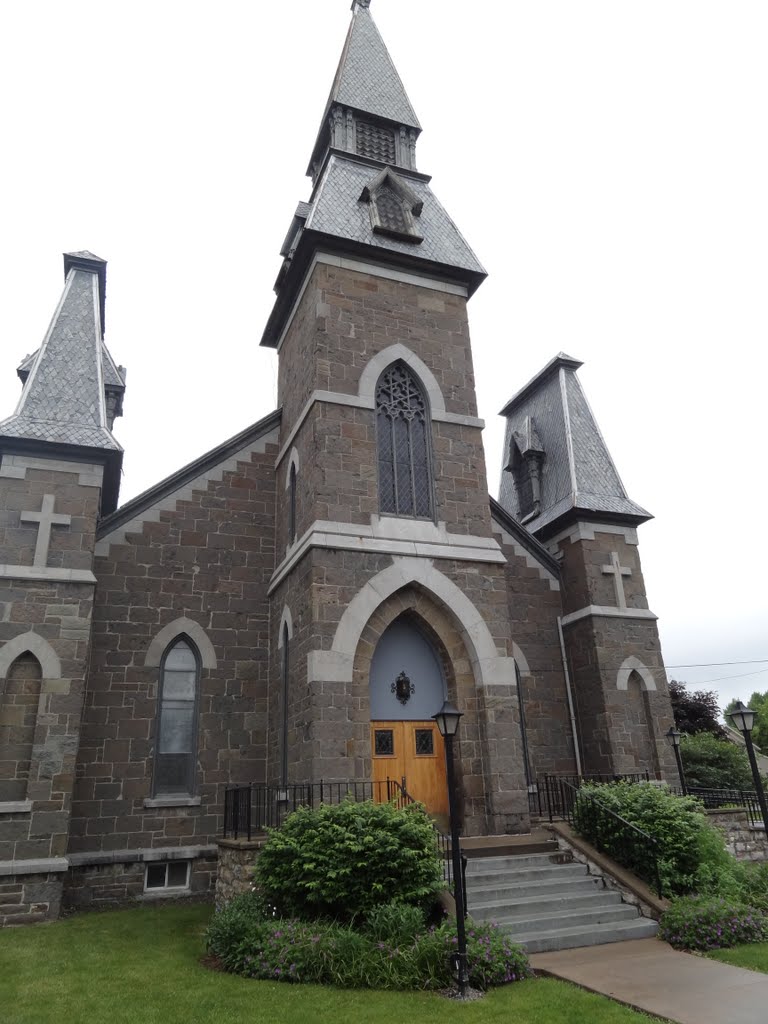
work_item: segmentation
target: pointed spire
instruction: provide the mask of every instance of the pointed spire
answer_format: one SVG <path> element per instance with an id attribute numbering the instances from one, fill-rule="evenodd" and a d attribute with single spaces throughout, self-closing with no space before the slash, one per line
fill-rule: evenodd
<path id="1" fill-rule="evenodd" d="M 395 66 L 369 10 L 370 0 L 354 0 L 352 7 L 353 16 L 318 134 L 308 172 L 315 180 L 329 148 L 358 153 L 385 163 L 415 169 L 414 147 L 421 127 Z M 387 123 L 380 138 L 381 122 Z M 391 142 L 384 138 L 385 133 L 391 136 Z"/>
<path id="2" fill-rule="evenodd" d="M 24 388 L 15 413 L 0 424 L 0 438 L 69 445 L 121 452 L 120 447 L 108 429 L 104 377 L 102 330 L 102 312 L 107 262 L 87 252 L 64 254 L 66 280 L 63 294 L 45 338 L 31 365 L 23 364 L 27 372 Z M 113 365 L 109 368 L 111 377 L 117 373 Z"/>

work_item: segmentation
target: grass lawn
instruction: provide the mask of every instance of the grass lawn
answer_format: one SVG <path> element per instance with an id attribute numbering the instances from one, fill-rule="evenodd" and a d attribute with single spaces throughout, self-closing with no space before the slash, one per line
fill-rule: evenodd
<path id="1" fill-rule="evenodd" d="M 4 1024 L 153 1024 L 388 1024 L 394 1021 L 417 1020 L 422 1024 L 446 1024 L 453 1021 L 471 1024 L 602 1024 L 640 1024 L 646 1017 L 597 996 L 551 979 L 532 980 L 493 990 L 481 1001 L 460 1005 L 433 994 L 354 991 L 256 981 L 210 971 L 198 963 L 203 950 L 201 938 L 212 908 L 199 905 L 169 905 L 80 915 L 50 925 L 0 930 L 0 1018 Z"/>
<path id="2" fill-rule="evenodd" d="M 712 951 L 706 955 L 712 958 L 726 963 L 761 972 L 768 973 L 768 942 L 741 945 L 730 948 Z"/>

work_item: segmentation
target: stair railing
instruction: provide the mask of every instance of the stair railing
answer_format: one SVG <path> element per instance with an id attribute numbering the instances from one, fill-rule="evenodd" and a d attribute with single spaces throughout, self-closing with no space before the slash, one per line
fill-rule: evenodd
<path id="1" fill-rule="evenodd" d="M 647 832 L 628 821 L 609 807 L 593 793 L 588 793 L 563 780 L 563 817 L 580 834 L 585 834 L 595 846 L 622 866 L 632 871 L 651 885 L 659 898 L 663 897 L 658 840 Z"/>

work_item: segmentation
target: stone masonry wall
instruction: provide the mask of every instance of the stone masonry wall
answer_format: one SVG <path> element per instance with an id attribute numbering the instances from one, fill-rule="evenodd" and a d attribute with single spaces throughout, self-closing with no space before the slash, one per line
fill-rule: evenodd
<path id="1" fill-rule="evenodd" d="M 219 840 L 218 868 L 215 885 L 215 906 L 217 911 L 222 909 L 233 897 L 252 891 L 253 871 L 260 850 L 264 844 L 265 838 L 251 840 Z"/>
<path id="2" fill-rule="evenodd" d="M 62 873 L 42 872 L 26 874 L 22 872 L 14 874 L 0 874 L 0 927 L 24 924 L 32 924 L 58 917 L 61 904 L 62 884 Z"/>
<path id="3" fill-rule="evenodd" d="M 189 891 L 185 892 L 156 890 L 145 892 L 145 862 L 111 863 L 71 867 L 65 880 L 63 905 L 69 909 L 86 910 L 106 909 L 159 899 L 170 899 L 209 898 L 215 884 L 217 865 L 216 854 L 212 853 L 205 857 L 197 857 L 190 860 Z"/>
<path id="4" fill-rule="evenodd" d="M 274 565 L 275 457 L 278 437 L 269 437 L 219 480 L 214 477 L 152 520 L 138 524 L 95 561 L 99 585 L 94 616 L 93 649 L 84 714 L 69 851 L 82 853 L 210 844 L 220 833 L 224 788 L 227 783 L 260 781 L 264 776 L 269 675 L 269 606 L 266 590 Z M 174 800 L 154 797 L 152 783 L 158 707 L 159 668 L 144 665 L 150 642 L 165 627 L 179 618 L 190 619 L 206 632 L 217 658 L 217 667 L 201 669 L 195 786 L 187 806 L 173 806 Z"/>
<path id="5" fill-rule="evenodd" d="M 764 828 L 756 828 L 751 826 L 745 809 L 713 809 L 706 812 L 711 822 L 715 825 L 724 833 L 727 847 L 736 859 L 742 861 L 768 861 L 768 839 Z"/>

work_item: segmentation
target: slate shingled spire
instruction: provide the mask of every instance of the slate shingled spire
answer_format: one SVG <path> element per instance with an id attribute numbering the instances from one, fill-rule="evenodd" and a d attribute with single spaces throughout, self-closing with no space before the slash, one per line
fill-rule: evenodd
<path id="1" fill-rule="evenodd" d="M 29 368 L 21 398 L 14 414 L 0 423 L 0 441 L 14 439 L 119 452 L 123 451 L 108 429 L 104 380 L 102 330 L 106 262 L 88 252 L 64 254 L 65 284 L 63 294 L 42 344 Z"/>
<path id="2" fill-rule="evenodd" d="M 518 520 L 525 518 L 526 528 L 540 539 L 544 539 L 569 520 L 587 513 L 593 518 L 637 525 L 651 518 L 650 513 L 629 498 L 576 374 L 582 363 L 561 351 L 509 401 L 501 412 L 507 419 L 504 460 L 499 499 L 501 505 Z M 526 503 L 511 468 L 510 454 L 513 445 L 518 447 L 535 422 L 535 439 L 536 451 L 543 451 L 540 504 L 535 517 L 527 516 Z"/>
<path id="3" fill-rule="evenodd" d="M 278 297 L 260 343 L 276 348 L 311 258 L 317 250 L 359 259 L 368 259 L 459 283 L 471 295 L 485 278 L 485 270 L 429 186 L 430 177 L 416 169 L 416 142 L 422 128 L 367 4 L 356 0 L 348 33 L 308 169 L 314 187 L 309 203 L 299 203 L 280 254 L 285 258 L 274 289 Z"/>

